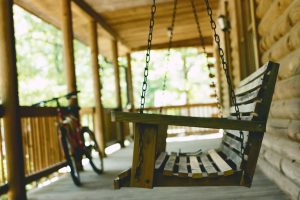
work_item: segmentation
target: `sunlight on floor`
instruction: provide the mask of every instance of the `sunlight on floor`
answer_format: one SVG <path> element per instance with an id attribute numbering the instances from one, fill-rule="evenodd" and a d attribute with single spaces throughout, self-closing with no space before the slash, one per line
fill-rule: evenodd
<path id="1" fill-rule="evenodd" d="M 121 149 L 121 145 L 118 143 L 116 144 L 114 144 L 106 148 L 105 149 L 105 154 L 108 155 L 113 154 L 115 152 L 120 150 Z"/>

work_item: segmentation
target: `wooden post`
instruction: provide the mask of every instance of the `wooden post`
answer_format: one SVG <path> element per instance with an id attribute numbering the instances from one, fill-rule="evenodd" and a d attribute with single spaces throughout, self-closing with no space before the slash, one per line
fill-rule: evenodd
<path id="1" fill-rule="evenodd" d="M 118 110 L 122 110 L 122 103 L 121 92 L 120 79 L 120 75 L 118 59 L 118 45 L 116 40 L 112 40 L 112 56 L 115 76 L 115 80 L 116 94 L 117 108 Z M 122 122 L 117 122 L 116 125 L 117 134 L 118 134 L 121 146 L 124 147 L 124 140 L 125 140 L 124 136 L 124 132 L 123 127 L 124 127 Z"/>
<path id="2" fill-rule="evenodd" d="M 99 66 L 98 57 L 99 53 L 98 48 L 98 43 L 97 26 L 96 22 L 92 19 L 91 18 L 90 25 L 90 37 L 91 59 L 92 66 L 93 86 L 94 90 L 95 106 L 95 134 L 98 142 L 100 146 L 101 151 L 104 155 L 105 145 L 105 137 L 104 114 L 103 107 L 101 99 L 101 86 L 99 70 Z"/>
<path id="3" fill-rule="evenodd" d="M 154 180 L 154 168 L 155 162 L 157 141 L 157 137 L 159 130 L 159 125 L 146 124 L 138 123 L 134 123 L 134 145 L 132 165 L 131 171 L 131 175 L 130 186 L 132 187 L 153 188 Z M 137 171 L 136 170 L 139 165 L 140 160 L 139 153 L 143 155 L 144 158 L 141 164 L 139 174 L 137 179 L 136 175 Z M 140 152 L 140 145 L 142 145 L 141 152 Z M 142 138 L 140 138 L 141 136 L 142 134 Z M 141 139 L 141 144 L 140 142 Z"/>
<path id="4" fill-rule="evenodd" d="M 257 69 L 263 64 L 260 62 L 260 58 L 259 41 L 259 36 L 257 28 L 258 26 L 258 21 L 256 17 L 255 12 L 257 8 L 257 6 L 255 0 L 251 0 L 249 1 L 250 5 L 250 11 L 252 24 L 253 34 L 254 53 L 256 68 Z"/>
<path id="5" fill-rule="evenodd" d="M 66 74 L 67 84 L 67 91 L 70 92 L 77 91 L 76 81 L 75 66 L 74 55 L 73 34 L 72 21 L 71 0 L 62 0 L 61 2 L 62 16 L 62 25 L 63 39 L 64 57 L 64 61 Z M 69 102 L 70 105 L 78 105 L 78 100 L 74 98 L 71 98 Z"/>
<path id="6" fill-rule="evenodd" d="M 0 72 L 1 97 L 5 112 L 3 119 L 4 123 L 5 135 L 6 155 L 7 173 L 8 182 L 9 186 L 8 197 L 9 200 L 26 200 L 24 162 L 22 144 L 22 137 L 20 115 L 19 107 L 18 90 L 17 68 L 16 63 L 16 54 L 14 33 L 13 12 L 13 0 L 0 0 L 0 68 L 1 74 Z"/>
<path id="7" fill-rule="evenodd" d="M 67 88 L 68 93 L 72 92 L 77 91 L 76 78 L 75 66 L 74 51 L 73 39 L 72 16 L 71 4 L 71 0 L 62 0 L 61 2 L 62 16 L 62 25 L 63 39 L 64 57 L 64 61 L 66 74 Z M 78 106 L 78 99 L 76 98 L 71 98 L 69 101 L 69 105 L 72 106 Z M 76 160 L 76 164 L 79 169 L 79 170 L 83 170 L 82 162 L 81 161 L 82 157 L 80 156 Z M 73 114 L 79 119 L 79 111 Z"/>
<path id="8" fill-rule="evenodd" d="M 115 77 L 115 82 L 116 94 L 117 108 L 121 109 L 122 107 L 121 89 L 120 82 L 120 73 L 118 59 L 118 45 L 116 40 L 112 40 L 112 55 Z"/>
<path id="9" fill-rule="evenodd" d="M 126 54 L 127 62 L 127 77 L 128 91 L 129 95 L 128 93 L 129 98 L 130 110 L 133 110 L 135 106 L 134 103 L 134 94 L 133 90 L 132 75 L 131 58 L 131 54 L 129 53 Z"/>

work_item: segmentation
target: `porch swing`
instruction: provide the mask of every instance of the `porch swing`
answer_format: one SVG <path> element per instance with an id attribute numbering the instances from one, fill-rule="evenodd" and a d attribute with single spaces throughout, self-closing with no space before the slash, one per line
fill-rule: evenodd
<path id="1" fill-rule="evenodd" d="M 212 30 L 213 30 L 215 42 L 218 48 L 222 67 L 225 73 L 227 81 L 231 99 L 233 105 L 230 109 L 230 116 L 227 118 L 211 118 L 180 116 L 163 115 L 159 114 L 143 114 L 147 87 L 148 67 L 149 66 L 152 34 L 154 26 L 154 19 L 156 8 L 156 2 L 153 0 L 153 4 L 151 10 L 150 27 L 148 39 L 148 47 L 146 57 L 146 65 L 144 73 L 144 80 L 142 89 L 140 113 L 114 112 L 112 119 L 116 121 L 132 122 L 134 126 L 134 146 L 132 168 L 123 172 L 114 180 L 114 188 L 127 187 L 139 187 L 144 188 L 165 187 L 208 186 L 242 186 L 251 187 L 252 182 L 264 134 L 276 81 L 279 67 L 279 64 L 269 61 L 253 73 L 241 81 L 234 91 L 223 49 L 220 47 L 220 38 L 216 31 L 216 24 L 212 16 L 212 10 L 210 6 L 209 0 L 204 0 L 210 20 Z M 166 141 L 168 125 L 195 127 L 219 129 L 223 129 L 224 133 L 220 147 L 217 149 L 212 149 L 199 155 L 185 155 L 169 154 L 165 152 L 166 148 Z"/>

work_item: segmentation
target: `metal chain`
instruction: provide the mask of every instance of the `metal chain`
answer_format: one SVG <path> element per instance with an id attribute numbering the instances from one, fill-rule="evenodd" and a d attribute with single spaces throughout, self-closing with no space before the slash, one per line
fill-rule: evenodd
<path id="1" fill-rule="evenodd" d="M 149 31 L 147 44 L 146 59 L 146 64 L 144 70 L 144 78 L 142 86 L 142 90 L 140 108 L 140 113 L 142 114 L 144 110 L 145 102 L 145 98 L 148 85 L 147 86 L 147 81 L 149 72 L 150 54 L 152 45 L 152 41 L 154 26 L 154 19 L 156 11 L 156 0 L 153 0 L 153 2 L 151 8 L 151 14 L 149 27 Z M 142 154 L 143 146 L 143 129 L 141 128 L 139 128 L 139 148 L 138 152 L 139 156 L 139 160 L 137 165 L 135 177 L 138 179 L 139 179 L 141 171 L 141 166 L 143 162 L 143 152 Z"/>
<path id="2" fill-rule="evenodd" d="M 203 52 L 206 56 L 206 60 L 207 68 L 209 72 L 210 84 L 211 85 L 214 87 L 214 94 L 216 98 L 217 102 L 218 109 L 219 115 L 221 118 L 223 114 L 222 112 L 222 109 L 219 97 L 217 93 L 216 87 L 215 87 L 216 85 L 213 78 L 214 77 L 210 66 L 209 66 L 207 54 L 206 48 L 204 43 L 205 43 L 204 37 L 202 33 L 198 16 L 197 11 L 196 5 L 195 4 L 195 0 L 190 0 L 192 7 L 195 20 L 197 27 L 197 29 L 199 36 L 201 47 L 203 51 Z"/>
<path id="3" fill-rule="evenodd" d="M 239 110 L 239 108 L 237 104 L 236 97 L 231 79 L 229 71 L 229 67 L 228 64 L 225 59 L 225 55 L 224 51 L 221 47 L 220 42 L 220 37 L 217 33 L 216 28 L 216 24 L 213 18 L 213 14 L 212 9 L 210 5 L 209 0 L 204 0 L 206 5 L 208 15 L 210 19 L 210 21 L 211 27 L 214 33 L 214 39 L 217 45 L 222 66 L 223 70 L 224 70 L 227 82 L 230 92 L 231 100 L 234 106 L 236 114 L 238 120 L 241 120 L 241 114 Z M 242 131 L 240 131 L 241 146 L 241 150 L 242 166 L 243 168 L 244 162 L 244 156 L 245 152 L 244 143 L 244 135 Z"/>
<path id="4" fill-rule="evenodd" d="M 168 47 L 167 59 L 167 63 L 169 63 L 170 55 L 172 53 L 170 53 L 172 46 L 173 39 L 174 27 L 176 18 L 177 4 L 178 1 L 176 0 L 174 0 L 173 12 L 171 25 L 168 30 L 169 31 L 170 31 Z M 164 94 L 166 89 L 167 75 L 167 70 L 164 75 L 163 86 L 162 85 L 163 96 Z M 160 107 L 160 115 L 162 112 L 162 107 Z"/>

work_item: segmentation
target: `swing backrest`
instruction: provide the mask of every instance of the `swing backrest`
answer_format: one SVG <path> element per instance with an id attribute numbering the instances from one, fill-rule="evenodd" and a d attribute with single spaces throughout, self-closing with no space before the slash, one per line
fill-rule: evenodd
<path id="1" fill-rule="evenodd" d="M 278 72 L 279 64 L 268 62 L 256 71 L 241 81 L 235 92 L 242 120 L 249 120 L 266 122 L 268 117 Z M 246 158 L 245 161 L 244 166 L 241 166 L 242 160 L 240 155 L 241 147 L 240 131 L 234 130 L 224 130 L 224 134 L 220 150 L 229 161 L 234 168 L 244 170 L 244 184 L 250 186 L 252 181 L 262 142 L 264 132 L 255 132 L 243 131 L 244 135 L 244 145 Z M 230 108 L 230 118 L 237 119 L 234 106 Z"/>

